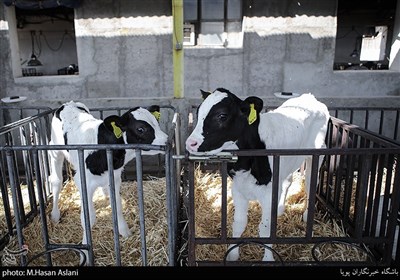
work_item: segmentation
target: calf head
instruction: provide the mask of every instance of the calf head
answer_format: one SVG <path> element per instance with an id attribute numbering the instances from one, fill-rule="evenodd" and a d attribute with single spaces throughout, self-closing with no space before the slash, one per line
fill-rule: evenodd
<path id="1" fill-rule="evenodd" d="M 213 93 L 202 91 L 203 101 L 198 109 L 196 127 L 186 141 L 186 150 L 192 153 L 201 152 L 217 153 L 223 150 L 232 149 L 238 149 L 238 140 L 244 137 L 252 130 L 257 130 L 259 122 L 259 114 L 263 106 L 263 102 L 260 98 L 252 96 L 242 100 L 224 88 L 218 88 Z"/>
<path id="2" fill-rule="evenodd" d="M 167 141 L 167 136 L 161 129 L 158 121 L 160 116 L 160 107 L 158 106 L 154 105 L 147 108 L 137 107 L 126 112 L 121 117 L 115 116 L 110 116 L 104 119 L 104 126 L 114 137 L 123 139 L 125 144 L 142 144 L 161 145 L 165 145 Z M 147 152 L 147 154 L 151 154 L 151 152 Z"/>
<path id="3" fill-rule="evenodd" d="M 158 121 L 160 116 L 160 107 L 155 105 L 146 108 L 138 107 L 132 109 L 120 116 L 113 115 L 104 119 L 103 126 L 99 126 L 99 130 L 103 130 L 103 133 L 99 133 L 98 144 L 121 144 L 125 143 L 132 144 L 142 144 L 165 145 L 167 140 L 167 136 L 161 129 Z M 62 105 L 55 113 L 56 118 L 59 119 L 66 132 L 73 129 L 77 126 L 77 123 L 94 120 L 94 118 L 89 112 L 89 110 L 83 103 L 71 101 Z"/>
<path id="4" fill-rule="evenodd" d="M 89 113 L 89 110 L 86 105 L 80 102 L 70 101 L 65 103 L 61 106 L 55 111 L 55 117 L 61 121 L 61 118 L 60 113 L 63 111 L 67 111 L 67 116 L 76 115 L 80 113 Z"/>

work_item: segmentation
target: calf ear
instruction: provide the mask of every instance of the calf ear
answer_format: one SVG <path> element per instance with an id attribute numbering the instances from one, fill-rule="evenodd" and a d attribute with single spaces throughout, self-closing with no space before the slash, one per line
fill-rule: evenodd
<path id="1" fill-rule="evenodd" d="M 250 125 L 256 121 L 259 117 L 259 115 L 263 108 L 263 103 L 262 99 L 259 98 L 254 96 L 250 96 L 244 100 L 244 106 L 246 109 L 247 107 L 246 112 L 248 112 L 248 121 L 249 125 Z"/>
<path id="2" fill-rule="evenodd" d="M 152 106 L 147 107 L 147 109 L 154 117 L 155 115 L 156 120 L 159 121 L 161 116 L 160 111 L 160 106 L 156 105 L 152 105 Z"/>
<path id="3" fill-rule="evenodd" d="M 59 107 L 55 112 L 55 116 L 61 121 L 61 119 L 60 114 L 62 110 L 63 110 L 65 106 L 63 105 Z"/>
<path id="4" fill-rule="evenodd" d="M 207 98 L 211 93 L 212 92 L 201 90 L 203 89 L 200 89 L 202 96 L 203 100 Z"/>
<path id="5" fill-rule="evenodd" d="M 251 97 L 248 97 L 243 101 L 249 104 L 254 104 L 254 108 L 259 114 L 262 111 L 263 107 L 263 100 L 258 97 L 254 96 L 249 96 Z"/>
<path id="6" fill-rule="evenodd" d="M 116 138 L 118 138 L 122 137 L 123 131 L 125 130 L 124 127 L 122 120 L 119 116 L 118 116 L 113 115 L 106 118 L 105 118 L 103 122 L 107 130 L 111 132 L 115 135 Z"/>

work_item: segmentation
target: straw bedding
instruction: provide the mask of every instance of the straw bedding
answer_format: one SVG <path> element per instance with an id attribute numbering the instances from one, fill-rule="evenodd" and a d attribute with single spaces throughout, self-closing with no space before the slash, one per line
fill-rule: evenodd
<path id="1" fill-rule="evenodd" d="M 152 177 L 144 182 L 144 194 L 148 266 L 160 266 L 168 264 L 167 247 L 167 233 L 165 179 Z M 195 172 L 195 201 L 196 231 L 197 237 L 214 237 L 220 235 L 221 179 L 218 173 L 206 173 L 197 168 Z M 50 239 L 51 243 L 81 243 L 82 229 L 80 221 L 80 196 L 73 181 L 68 181 L 61 192 L 60 203 L 61 219 L 57 225 L 47 220 Z M 125 238 L 120 237 L 122 266 L 133 266 L 142 265 L 139 220 L 139 212 L 137 204 L 137 193 L 136 182 L 131 181 L 122 183 L 121 194 L 125 217 L 132 232 L 132 236 Z M 108 197 L 107 199 L 99 188 L 95 193 L 94 198 L 97 219 L 92 231 L 95 260 L 95 266 L 110 266 L 115 265 L 113 230 L 111 219 L 111 208 Z M 283 216 L 278 218 L 278 236 L 305 236 L 305 224 L 302 220 L 302 214 L 305 208 L 306 199 L 303 183 L 303 178 L 300 173 L 296 173 L 286 201 L 286 210 Z M 365 253 L 352 247 L 341 244 L 326 244 L 317 248 L 316 253 L 320 261 L 364 261 L 367 257 Z M 311 250 L 312 244 L 282 244 L 273 245 L 273 249 L 280 255 L 283 261 L 313 261 Z M 314 219 L 313 236 L 347 236 L 341 224 L 318 210 Z M 24 237 L 29 248 L 28 259 L 43 251 L 42 227 L 39 215 L 24 230 Z M 224 245 L 198 245 L 196 249 L 196 260 L 222 261 L 228 246 Z M 249 206 L 248 225 L 242 237 L 258 237 L 258 227 L 261 217 L 261 208 L 257 202 L 251 202 Z M 64 266 L 73 266 L 79 264 L 79 257 L 72 251 L 52 252 L 53 265 Z M 243 245 L 240 251 L 240 259 L 244 261 L 261 260 L 263 255 L 263 250 L 260 246 L 252 245 Z M 228 178 L 228 237 L 232 234 L 233 207 L 232 198 L 230 192 L 231 182 Z M 11 243 L 6 246 L 13 251 L 18 248 L 16 238 L 13 238 Z M 31 265 L 46 265 L 46 259 L 42 257 L 35 260 Z M 184 257 L 187 244 L 183 244 L 179 251 Z M 17 257 L 14 261 L 2 265 L 18 265 L 19 261 Z M 52 206 L 51 202 L 46 211 L 47 217 L 49 217 Z"/>
<path id="2" fill-rule="evenodd" d="M 204 173 L 198 168 L 196 169 L 195 194 L 196 208 L 195 212 L 196 220 L 196 237 L 217 237 L 220 235 L 221 185 L 221 179 L 218 173 Z M 286 202 L 286 209 L 284 215 L 278 218 L 277 236 L 294 237 L 300 236 L 305 236 L 305 229 L 306 225 L 302 220 L 302 213 L 304 212 L 306 204 L 306 196 L 304 190 L 304 179 L 300 173 L 295 173 L 293 183 L 289 190 Z M 343 244 L 325 244 L 316 249 L 316 255 L 320 261 L 365 261 L 368 256 L 364 252 L 351 246 Z M 281 257 L 283 261 L 314 261 L 311 252 L 313 244 L 279 244 L 272 247 Z M 346 236 L 345 232 L 341 224 L 330 218 L 324 213 L 317 211 L 314 219 L 313 236 L 336 237 L 342 237 Z M 213 245 L 198 245 L 196 248 L 196 259 L 200 261 L 202 260 L 213 261 L 222 261 L 227 250 L 227 245 Z M 261 219 L 261 206 L 256 202 L 250 202 L 249 207 L 248 224 L 242 237 L 258 237 L 258 225 Z M 261 260 L 263 255 L 263 250 L 260 246 L 254 245 L 242 245 L 240 252 L 240 260 L 245 261 Z M 231 181 L 228 178 L 228 205 L 227 209 L 228 215 L 228 236 L 232 236 L 232 226 L 234 208 L 232 198 L 230 194 Z"/>
<path id="3" fill-rule="evenodd" d="M 165 178 L 152 178 L 144 181 L 144 200 L 146 228 L 147 252 L 148 265 L 155 266 L 168 265 L 167 246 L 167 234 L 166 205 Z M 46 211 L 50 242 L 59 244 L 80 243 L 82 238 L 82 229 L 80 219 L 80 196 L 73 181 L 68 181 L 61 192 L 59 206 L 60 204 L 61 217 L 60 222 L 56 224 L 50 221 L 51 202 Z M 115 265 L 115 259 L 111 207 L 108 199 L 99 187 L 94 195 L 96 214 L 96 222 L 92 229 L 92 233 L 95 261 L 95 266 L 106 266 Z M 137 192 L 136 181 L 122 182 L 121 193 L 124 215 L 132 232 L 132 236 L 126 238 L 120 237 L 122 266 L 135 266 L 142 265 L 139 218 L 139 212 L 137 204 Z M 41 220 L 38 215 L 23 231 L 25 242 L 29 246 L 28 260 L 44 250 L 42 236 Z M 79 264 L 79 257 L 73 251 L 62 251 L 52 253 L 53 266 L 74 266 Z M 45 256 L 34 260 L 30 265 L 46 265 Z M 16 250 L 17 246 L 16 237 L 7 247 L 12 250 Z M 18 257 L 15 264 L 10 261 L 9 265 L 18 265 Z"/>

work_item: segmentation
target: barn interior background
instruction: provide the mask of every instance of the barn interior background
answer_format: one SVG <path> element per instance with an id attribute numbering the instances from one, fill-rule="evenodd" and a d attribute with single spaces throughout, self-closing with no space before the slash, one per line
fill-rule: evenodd
<path id="1" fill-rule="evenodd" d="M 3 0 L 0 6 L 0 96 L 2 100 L 1 123 L 5 125 L 39 113 L 28 108 L 52 109 L 69 100 L 79 100 L 91 108 L 132 107 L 157 103 L 163 106 L 171 106 L 179 112 L 181 123 L 180 130 L 175 136 L 183 140 L 189 134 L 192 108 L 200 103 L 200 89 L 212 90 L 218 87 L 225 87 L 242 97 L 253 95 L 261 97 L 269 108 L 283 103 L 281 92 L 311 92 L 330 108 L 376 108 L 397 109 L 400 103 L 399 54 L 400 7 L 397 0 L 379 1 L 309 0 L 305 1 L 277 0 L 184 0 L 180 1 L 152 0 L 91 1 L 87 0 L 39 1 L 46 9 L 35 1 L 19 0 L 13 1 Z M 366 129 L 398 141 L 399 112 L 371 115 Z M 364 128 L 366 113 L 342 116 L 345 120 Z M 23 114 L 13 110 L 14 107 L 25 107 Z M 175 151 L 183 153 L 183 147 L 179 145 Z"/>

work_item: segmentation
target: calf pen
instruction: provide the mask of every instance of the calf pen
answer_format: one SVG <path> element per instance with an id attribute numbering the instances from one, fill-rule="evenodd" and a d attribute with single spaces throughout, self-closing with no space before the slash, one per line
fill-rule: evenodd
<path id="1" fill-rule="evenodd" d="M 0 131 L 0 184 L 2 205 L 0 205 L 0 266 L 13 265 L 27 266 L 78 265 L 82 249 L 89 249 L 89 265 L 253 265 L 348 265 L 369 264 L 386 266 L 392 263 L 398 265 L 400 253 L 398 242 L 399 214 L 399 173 L 397 161 L 400 150 L 398 141 L 399 109 L 379 108 L 331 108 L 332 117 L 327 138 L 329 150 L 280 150 L 238 151 L 213 158 L 188 158 L 184 166 L 182 191 L 177 187 L 181 160 L 171 160 L 179 151 L 179 116 L 173 108 L 162 108 L 162 114 L 169 116 L 162 127 L 168 127 L 169 145 L 158 147 L 125 144 L 123 148 L 136 149 L 139 154 L 142 149 L 151 148 L 165 151 L 165 156 L 147 158 L 139 155 L 126 170 L 123 176 L 122 196 L 125 201 L 124 210 L 134 237 L 120 239 L 110 218 L 115 212 L 99 192 L 95 199 L 98 221 L 92 231 L 92 241 L 88 247 L 79 244 L 82 231 L 79 218 L 79 202 L 74 183 L 66 178 L 61 199 L 62 220 L 56 225 L 48 221 L 51 192 L 47 180 L 49 173 L 47 152 L 51 149 L 76 149 L 82 153 L 86 149 L 105 149 L 110 153 L 119 146 L 104 145 L 48 147 L 50 123 L 53 109 L 43 108 L 14 108 L 7 107 L 0 110 L 8 110 L 4 124 Z M 309 223 L 302 222 L 301 217 L 306 201 L 302 189 L 302 173 L 297 171 L 287 201 L 287 211 L 279 218 L 273 213 L 271 237 L 258 238 L 256 226 L 260 217 L 260 208 L 256 203 L 250 204 L 249 225 L 242 238 L 231 238 L 232 203 L 229 191 L 230 183 L 226 168 L 228 162 L 238 156 L 257 156 L 270 154 L 277 163 L 283 155 L 313 154 L 315 164 L 319 156 L 327 159 L 318 177 L 313 163 L 309 206 Z M 238 244 L 241 248 L 241 262 L 225 262 L 228 244 Z M 276 262 L 260 263 L 264 243 L 273 244 Z M 123 108 L 96 108 L 91 111 L 99 119 L 111 114 L 122 114 Z M 277 185 L 273 184 L 273 203 L 277 204 Z M 184 201 L 183 209 L 179 209 L 180 198 Z M 150 169 L 147 160 L 152 163 Z"/>
<path id="2" fill-rule="evenodd" d="M 69 145 L 61 146 L 49 145 L 50 125 L 53 109 L 42 110 L 38 113 L 4 125 L 0 130 L 0 163 L 1 175 L 0 186 L 1 190 L 0 221 L 0 266 L 33 265 L 39 266 L 90 265 L 175 265 L 177 250 L 177 217 L 179 193 L 176 187 L 175 162 L 171 159 L 175 148 L 176 132 L 179 127 L 179 115 L 172 106 L 161 106 L 161 115 L 160 126 L 169 135 L 168 144 L 164 146 L 144 145 L 140 144 L 130 145 Z M 128 238 L 120 239 L 118 234 L 113 173 L 113 168 L 109 168 L 110 187 L 110 203 L 99 193 L 95 193 L 95 204 L 97 221 L 91 232 L 88 222 L 85 230 L 89 240 L 87 245 L 80 244 L 82 229 L 80 225 L 80 199 L 73 181 L 68 175 L 69 169 L 66 163 L 64 172 L 66 179 L 61 195 L 60 202 L 62 217 L 58 225 L 50 222 L 48 217 L 51 206 L 50 199 L 52 195 L 48 180 L 49 172 L 49 164 L 48 151 L 53 150 L 77 150 L 82 164 L 84 150 L 106 149 L 108 164 L 112 167 L 112 153 L 114 149 L 135 149 L 136 157 L 133 164 L 124 173 L 121 191 L 126 217 L 133 234 Z M 130 108 L 96 108 L 91 110 L 95 117 L 102 118 L 112 114 L 119 115 Z M 88 220 L 86 182 L 82 179 L 84 217 Z M 142 151 L 149 149 L 163 151 L 163 156 L 143 156 Z M 83 164 L 76 170 L 85 178 Z M 86 260 L 82 250 L 88 250 L 88 257 Z M 7 106 L 7 115 L 14 115 Z M 155 160 L 158 171 L 153 170 Z M 147 163 L 152 164 L 151 168 L 147 170 Z M 82 255 L 83 261 L 78 260 Z"/>
<path id="3" fill-rule="evenodd" d="M 188 195 L 184 200 L 188 218 L 185 237 L 187 241 L 187 261 L 190 266 L 233 265 L 300 266 L 319 265 L 330 266 L 337 265 L 344 266 L 367 265 L 386 266 L 399 264 L 400 251 L 398 242 L 400 221 L 399 207 L 400 201 L 400 175 L 398 161 L 400 150 L 398 139 L 399 109 L 369 108 L 332 108 L 327 137 L 327 149 L 286 150 L 260 150 L 232 151 L 214 156 L 188 156 L 184 190 Z M 270 155 L 273 160 L 271 233 L 269 237 L 258 237 L 258 229 L 261 213 L 259 203 L 249 203 L 248 227 L 240 238 L 233 238 L 231 229 L 233 214 L 232 200 L 230 193 L 231 180 L 228 176 L 228 163 L 236 160 L 238 156 L 256 157 Z M 312 166 L 306 167 L 312 170 L 310 192 L 307 200 L 303 188 L 302 170 L 293 175 L 293 182 L 286 200 L 286 212 L 277 218 L 279 161 L 283 156 L 312 155 Z M 239 261 L 230 262 L 226 260 L 232 244 L 241 248 Z M 264 250 L 272 250 L 275 262 L 261 262 Z M 308 203 L 308 222 L 302 222 L 302 214 Z M 320 156 L 325 158 L 324 163 L 319 171 L 317 165 Z M 350 124 L 334 116 L 356 122 L 358 125 Z"/>

